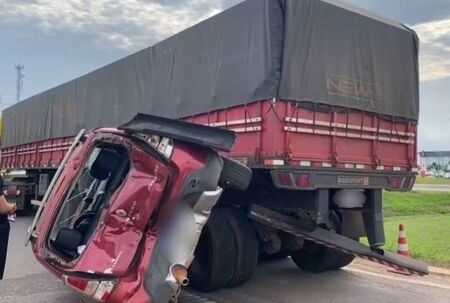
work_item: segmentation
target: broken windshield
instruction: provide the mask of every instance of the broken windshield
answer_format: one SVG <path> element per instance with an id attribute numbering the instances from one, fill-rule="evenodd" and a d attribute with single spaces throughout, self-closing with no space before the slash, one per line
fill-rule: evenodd
<path id="1" fill-rule="evenodd" d="M 124 180 L 129 170 L 130 165 L 127 153 L 121 148 L 110 146 L 104 146 L 100 147 L 95 147 L 89 154 L 81 171 L 75 179 L 66 194 L 60 210 L 55 221 L 49 239 L 52 244 L 56 241 L 59 232 L 63 229 L 70 229 L 80 234 L 80 245 L 85 244 L 95 229 L 102 209 L 104 208 L 109 198 L 112 194 Z"/>

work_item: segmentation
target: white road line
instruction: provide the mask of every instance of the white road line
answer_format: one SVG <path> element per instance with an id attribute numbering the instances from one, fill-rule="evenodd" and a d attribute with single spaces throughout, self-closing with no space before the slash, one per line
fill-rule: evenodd
<path id="1" fill-rule="evenodd" d="M 396 277 L 387 275 L 379 274 L 372 272 L 359 269 L 351 268 L 347 267 L 343 269 L 345 270 L 355 272 L 372 276 L 391 280 L 395 281 L 399 281 L 408 283 L 413 284 L 426 286 L 450 290 L 450 286 L 446 285 L 438 284 L 424 281 L 420 281 L 407 279 L 400 277 Z"/>

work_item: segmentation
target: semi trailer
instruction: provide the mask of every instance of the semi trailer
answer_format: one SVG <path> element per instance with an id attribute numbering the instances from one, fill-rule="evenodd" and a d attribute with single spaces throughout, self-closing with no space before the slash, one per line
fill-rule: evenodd
<path id="1" fill-rule="evenodd" d="M 118 126 L 128 121 L 138 112 L 167 117 L 232 131 L 238 134 L 233 148 L 223 155 L 250 168 L 254 174 L 245 192 L 226 188 L 217 202 L 199 240 L 189 274 L 193 287 L 205 291 L 240 285 L 251 278 L 259 257 L 289 256 L 303 270 L 315 272 L 338 269 L 347 265 L 357 256 L 419 274 L 427 274 L 425 264 L 391 255 L 381 249 L 385 242 L 382 211 L 383 191 L 408 191 L 412 189 L 417 171 L 417 130 L 419 109 L 418 38 L 414 31 L 401 24 L 339 1 L 322 0 L 247 0 L 186 30 L 156 44 L 97 70 L 27 99 L 3 111 L 1 151 L 1 168 L 11 172 L 19 170 L 26 172 L 20 183 L 26 190 L 8 186 L 8 200 L 23 199 L 25 205 L 38 204 L 79 130 Z M 368 247 L 357 242 L 364 235 L 368 240 Z"/>

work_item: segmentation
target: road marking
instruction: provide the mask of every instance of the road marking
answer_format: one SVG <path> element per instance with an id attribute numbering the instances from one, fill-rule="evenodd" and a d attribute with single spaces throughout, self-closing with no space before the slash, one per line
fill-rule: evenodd
<path id="1" fill-rule="evenodd" d="M 359 273 L 369 275 L 376 277 L 387 279 L 391 280 L 404 282 L 412 284 L 427 286 L 444 289 L 449 290 L 450 290 L 450 286 L 439 284 L 429 282 L 412 280 L 400 277 L 396 277 L 388 275 L 374 273 L 374 272 L 367 271 L 359 269 L 351 268 L 346 267 L 345 270 Z"/>

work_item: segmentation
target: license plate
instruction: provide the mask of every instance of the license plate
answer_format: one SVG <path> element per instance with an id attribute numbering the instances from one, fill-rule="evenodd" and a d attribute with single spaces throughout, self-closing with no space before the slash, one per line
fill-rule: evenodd
<path id="1" fill-rule="evenodd" d="M 338 176 L 337 184 L 339 185 L 348 186 L 352 186 L 356 185 L 363 186 L 368 186 L 369 184 L 369 177 L 351 176 Z"/>

